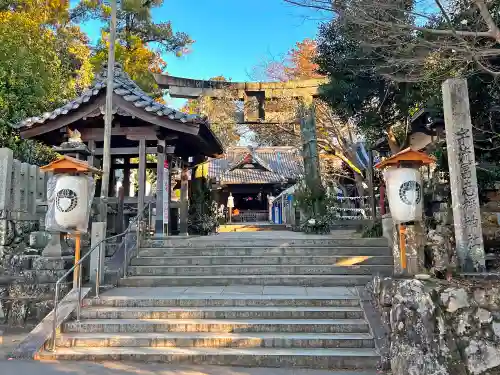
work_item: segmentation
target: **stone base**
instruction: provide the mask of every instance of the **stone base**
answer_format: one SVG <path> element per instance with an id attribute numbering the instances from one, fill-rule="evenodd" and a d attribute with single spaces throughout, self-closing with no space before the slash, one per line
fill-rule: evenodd
<path id="1" fill-rule="evenodd" d="M 60 239 L 60 233 L 50 233 L 50 239 L 48 243 L 42 252 L 42 255 L 48 257 L 61 257 L 63 253 L 61 244 Z"/>
<path id="2" fill-rule="evenodd" d="M 382 225 L 383 237 L 387 239 L 389 242 L 389 246 L 392 247 L 393 236 L 394 226 L 392 218 L 393 217 L 389 214 L 385 214 L 382 218 Z"/>

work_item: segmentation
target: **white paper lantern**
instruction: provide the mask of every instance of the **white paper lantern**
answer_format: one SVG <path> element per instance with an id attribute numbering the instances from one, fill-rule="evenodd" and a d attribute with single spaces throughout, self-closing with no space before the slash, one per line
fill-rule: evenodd
<path id="1" fill-rule="evenodd" d="M 54 193 L 55 203 L 55 221 L 60 227 L 71 229 L 81 227 L 85 227 L 88 220 L 89 185 L 87 176 L 81 176 L 61 175 L 57 180 Z"/>
<path id="2" fill-rule="evenodd" d="M 398 168 L 392 167 L 384 170 L 384 176 L 386 183 L 388 200 L 393 222 L 399 223 L 422 220 L 422 196 L 423 192 L 421 180 L 421 175 L 418 169 L 410 168 Z"/>

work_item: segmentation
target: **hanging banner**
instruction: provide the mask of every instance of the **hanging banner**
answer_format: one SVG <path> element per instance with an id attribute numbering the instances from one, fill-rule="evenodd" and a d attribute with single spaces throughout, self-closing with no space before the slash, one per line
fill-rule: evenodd
<path id="1" fill-rule="evenodd" d="M 164 160 L 163 177 L 164 186 L 163 197 L 163 225 L 165 234 L 168 234 L 168 228 L 170 208 L 170 172 L 168 160 Z"/>

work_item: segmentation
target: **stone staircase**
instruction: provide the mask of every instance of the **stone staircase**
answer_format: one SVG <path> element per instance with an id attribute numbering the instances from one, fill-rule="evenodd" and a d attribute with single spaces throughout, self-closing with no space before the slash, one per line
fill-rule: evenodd
<path id="1" fill-rule="evenodd" d="M 44 359 L 127 360 L 243 366 L 328 368 L 337 369 L 374 369 L 379 358 L 368 322 L 360 303 L 357 286 L 363 286 L 375 274 L 389 275 L 392 271 L 392 257 L 384 239 L 305 237 L 289 232 L 261 232 L 252 234 L 232 233 L 206 238 L 184 238 L 148 241 L 131 262 L 128 276 L 120 281 L 120 286 L 103 294 L 97 299 L 85 299 L 80 322 L 74 320 L 64 323 L 58 336 L 56 352 L 43 351 L 38 356 Z"/>

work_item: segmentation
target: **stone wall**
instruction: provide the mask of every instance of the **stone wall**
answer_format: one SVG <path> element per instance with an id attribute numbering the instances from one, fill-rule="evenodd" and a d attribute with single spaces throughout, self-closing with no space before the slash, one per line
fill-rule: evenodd
<path id="1" fill-rule="evenodd" d="M 11 150 L 3 148 L 0 151 L 0 324 L 5 323 L 15 326 L 38 322 L 45 316 L 52 306 L 56 281 L 70 268 L 73 261 L 71 245 L 60 241 L 60 234 L 51 234 L 44 231 L 47 182 L 50 175 L 41 171 L 39 167 L 15 160 Z M 57 244 L 66 256 L 53 258 L 41 256 L 43 251 L 50 244 Z M 61 297 L 70 289 L 70 283 L 63 283 L 61 289 Z"/>
<path id="2" fill-rule="evenodd" d="M 393 375 L 435 375 L 496 374 L 500 373 L 500 334 L 496 321 L 500 319 L 500 282 L 479 281 L 453 279 L 448 281 L 434 279 L 424 280 L 411 279 L 375 278 L 369 286 L 375 308 L 379 312 L 386 330 L 387 357 L 384 364 L 386 368 L 390 366 Z"/>

